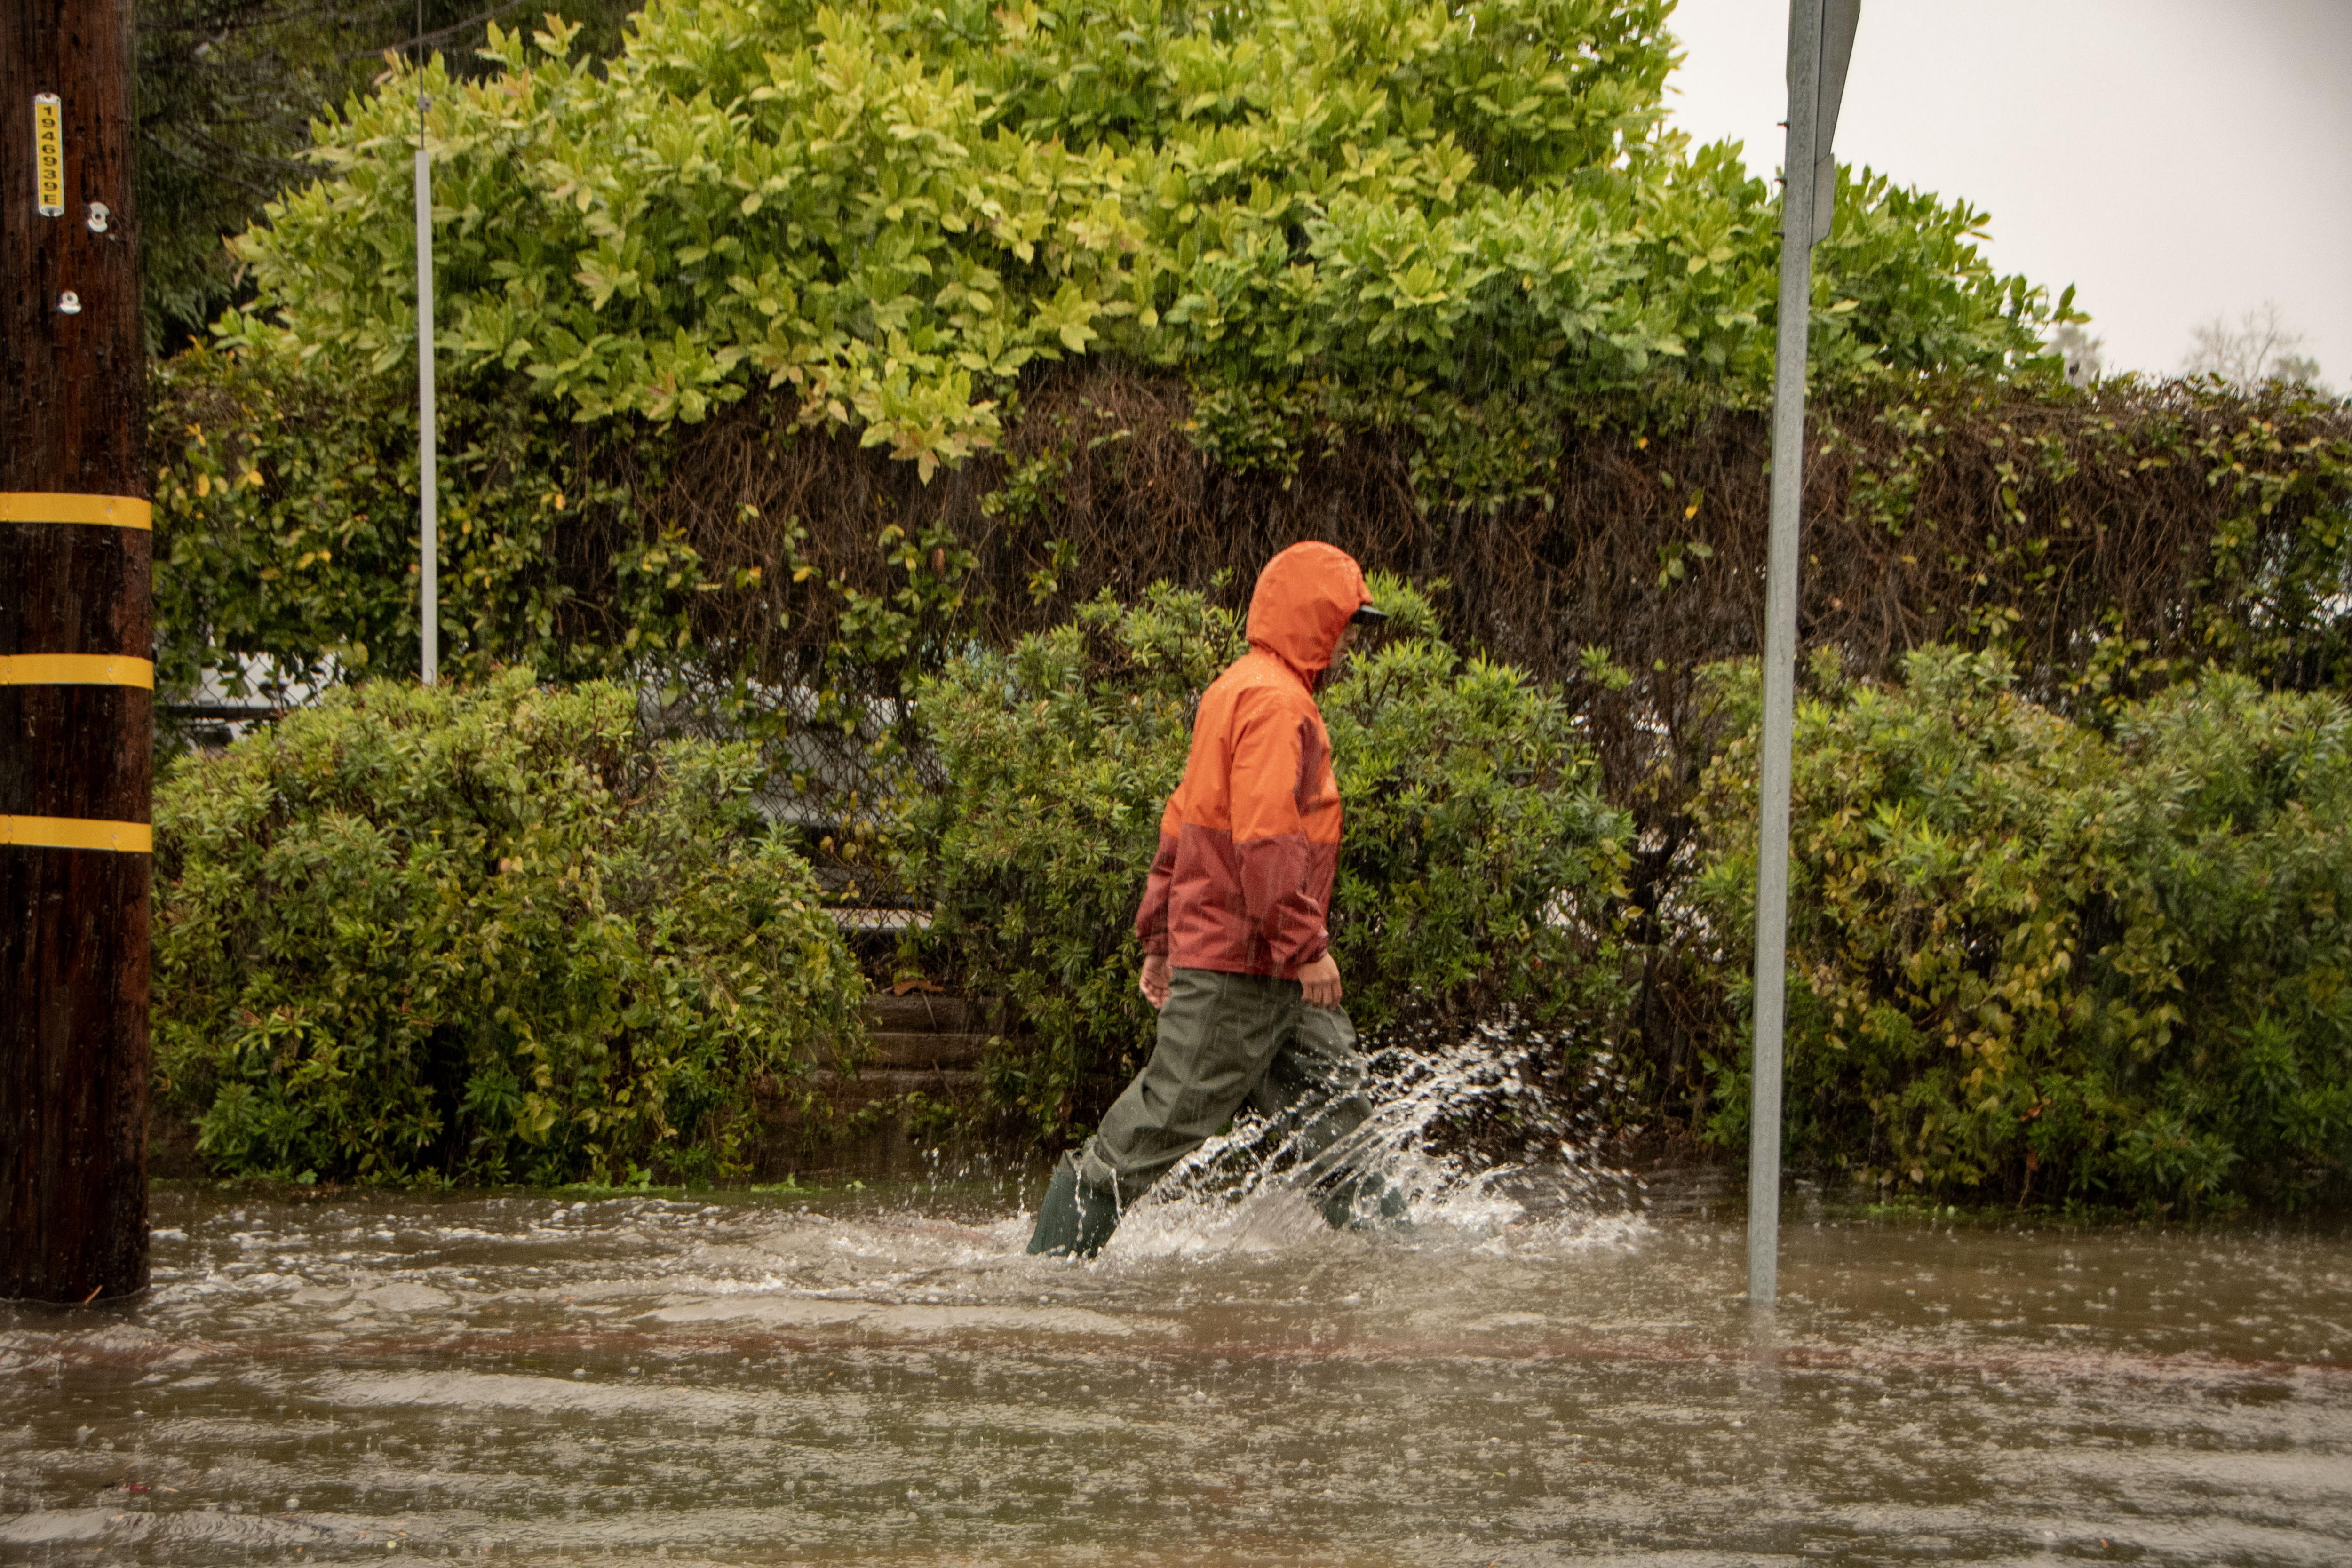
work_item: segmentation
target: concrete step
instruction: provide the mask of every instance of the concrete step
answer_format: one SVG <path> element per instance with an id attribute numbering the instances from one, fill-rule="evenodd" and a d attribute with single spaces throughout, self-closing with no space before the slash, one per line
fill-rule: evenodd
<path id="1" fill-rule="evenodd" d="M 908 1105 L 908 1097 L 978 1110 L 986 1094 L 978 1068 L 1003 1011 L 996 1004 L 929 992 L 871 997 L 865 1008 L 867 1041 L 861 1071 L 848 1072 L 830 1047 L 819 1047 L 819 1069 L 761 1090 L 761 1131 L 746 1152 L 753 1170 L 768 1179 L 794 1171 L 913 1171 L 942 1138 L 940 1117 Z"/>
<path id="2" fill-rule="evenodd" d="M 869 1068 L 855 1075 L 822 1069 L 812 1072 L 803 1081 L 838 1111 L 848 1112 L 877 1101 L 893 1100 L 918 1091 L 935 1100 L 961 1100 L 978 1094 L 981 1077 L 973 1071 Z"/>
<path id="3" fill-rule="evenodd" d="M 962 997 L 917 992 L 902 995 L 881 994 L 869 999 L 866 1008 L 869 1028 L 878 1032 L 907 1033 L 932 1031 L 952 1033 L 987 1032 L 986 1009 Z"/>
<path id="4" fill-rule="evenodd" d="M 967 1073 L 979 1065 L 992 1037 L 986 1025 L 992 1009 L 962 998 L 918 993 L 907 995 L 871 997 L 866 1008 L 868 1047 L 862 1058 L 866 1072 Z M 816 1061 L 829 1069 L 845 1066 L 844 1054 L 828 1045 L 821 1048 Z"/>
<path id="5" fill-rule="evenodd" d="M 874 1052 L 868 1059 L 868 1068 L 898 1068 L 925 1070 L 968 1070 L 977 1066 L 984 1053 L 991 1037 L 982 1034 L 877 1030 L 868 1037 Z"/>

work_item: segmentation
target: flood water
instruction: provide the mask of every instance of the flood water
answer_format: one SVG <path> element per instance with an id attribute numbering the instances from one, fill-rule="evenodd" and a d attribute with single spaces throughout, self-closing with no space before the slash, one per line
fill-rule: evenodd
<path id="1" fill-rule="evenodd" d="M 158 1192 L 152 1292 L 110 1311 L 0 1308 L 0 1562 L 37 1563 L 352 1563 L 415 1553 L 561 1563 L 2345 1563 L 2352 1551 L 2352 1245 L 2328 1230 L 2000 1227 L 1790 1204 L 1781 1310 L 1764 1333 L 1743 1305 L 1739 1197 L 1685 1177 L 1615 1204 L 1537 1173 L 1402 1230 L 1333 1233 L 1285 1194 L 1144 1212 L 1091 1264 L 1022 1256 L 1037 1174 L 875 1190 L 649 1197 L 348 1195 L 271 1198 L 200 1185 Z"/>

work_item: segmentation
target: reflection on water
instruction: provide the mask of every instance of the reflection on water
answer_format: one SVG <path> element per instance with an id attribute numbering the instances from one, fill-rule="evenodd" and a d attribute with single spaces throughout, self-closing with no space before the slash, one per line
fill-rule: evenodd
<path id="1" fill-rule="evenodd" d="M 1025 1258 L 1020 1201 L 1035 1178 L 824 1194 L 656 1198 L 340 1196 L 275 1202 L 204 1187 L 158 1194 L 154 1290 L 112 1312 L 0 1308 L 0 1563 L 383 1562 L 387 1551 L 553 1562 L 1050 1563 L 1991 1562 L 2343 1563 L 2352 1546 L 2352 1249 L 2338 1234 L 1990 1229 L 1822 1218 L 1793 1201 L 1778 1320 L 1759 1335 L 1742 1304 L 1740 1208 L 1696 1181 L 1654 1185 L 1636 1214 L 1599 1202 L 1586 1180 L 1539 1166 L 1463 1186 L 1404 1230 L 1332 1233 L 1278 1186 L 1229 1209 L 1193 1196 L 1138 1215 L 1096 1263 Z"/>

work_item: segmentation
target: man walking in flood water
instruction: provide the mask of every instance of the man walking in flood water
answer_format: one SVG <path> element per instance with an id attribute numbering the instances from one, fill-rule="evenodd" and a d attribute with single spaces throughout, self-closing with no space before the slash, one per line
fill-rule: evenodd
<path id="1" fill-rule="evenodd" d="M 1248 651 L 1210 686 L 1199 703 L 1185 774 L 1168 804 L 1136 927 L 1145 954 L 1139 987 L 1160 1014 L 1154 1053 L 1085 1145 L 1056 1166 L 1027 1250 L 1091 1257 L 1108 1238 L 1123 1212 L 1162 1173 L 1219 1130 L 1246 1102 L 1270 1118 L 1297 1120 L 1298 1154 L 1311 1162 L 1370 1114 L 1353 1026 L 1340 1007 L 1343 987 L 1326 929 L 1341 836 L 1341 805 L 1316 694 L 1357 625 L 1381 622 L 1356 561 L 1328 543 L 1299 542 L 1278 553 L 1259 574 L 1247 617 Z M 1325 1194 L 1326 1217 L 1344 1224 L 1359 1194 L 1351 1181 Z"/>

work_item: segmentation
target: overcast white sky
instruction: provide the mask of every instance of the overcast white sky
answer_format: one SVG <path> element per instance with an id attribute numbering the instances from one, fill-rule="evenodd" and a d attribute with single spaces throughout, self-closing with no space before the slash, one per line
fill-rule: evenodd
<path id="1" fill-rule="evenodd" d="M 2074 282 L 2111 367 L 2166 372 L 2179 368 L 2197 322 L 2275 301 L 2339 394 L 2352 384 L 2352 0 L 1865 0 L 1835 142 L 1838 157 L 1990 211 L 1993 264 L 2058 289 Z M 1783 151 L 1787 0 L 1682 0 L 1671 24 L 1687 52 L 1667 99 L 1679 125 L 1697 141 L 1740 139 L 1751 171 L 1775 174 Z"/>

